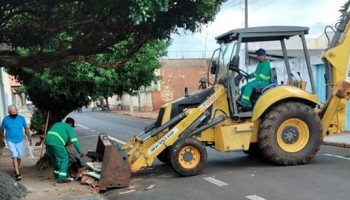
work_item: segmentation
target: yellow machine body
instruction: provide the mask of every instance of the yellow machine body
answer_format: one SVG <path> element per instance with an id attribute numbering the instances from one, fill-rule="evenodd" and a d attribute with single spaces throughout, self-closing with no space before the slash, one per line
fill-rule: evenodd
<path id="1" fill-rule="evenodd" d="M 258 101 L 253 113 L 252 119 L 248 120 L 243 123 L 237 122 L 231 118 L 227 118 L 219 124 L 205 130 L 195 137 L 198 140 L 215 146 L 215 150 L 222 152 L 248 150 L 250 143 L 257 142 L 257 138 L 259 123 L 259 117 L 270 107 L 274 104 L 289 98 L 295 98 L 296 94 L 299 100 L 313 104 L 317 104 L 317 97 L 298 88 L 286 86 L 271 89 Z M 170 130 L 168 129 L 157 135 L 150 137 L 146 140 L 142 140 L 136 136 L 123 145 L 122 149 L 127 149 L 128 155 L 128 161 L 132 172 L 137 172 L 138 170 L 152 166 L 155 158 L 167 147 L 171 146 L 190 125 L 194 121 L 210 107 L 214 110 L 218 110 L 210 117 L 213 119 L 219 116 L 229 114 L 229 106 L 227 100 L 227 93 L 222 85 L 217 85 L 214 87 L 215 93 L 199 106 L 195 108 L 190 108 L 185 111 L 186 117 Z M 165 111 L 163 117 L 163 124 L 167 122 L 170 118 L 170 112 L 172 104 L 168 104 L 163 107 Z"/>
<path id="2" fill-rule="evenodd" d="M 317 98 L 312 73 L 311 66 L 306 47 L 305 36 L 309 29 L 305 27 L 265 27 L 246 29 L 239 29 L 228 32 L 216 38 L 221 45 L 217 62 L 212 62 L 210 70 L 216 77 L 215 84 L 165 105 L 160 109 L 157 121 L 153 124 L 145 128 L 144 132 L 135 136 L 122 146 L 121 150 L 127 154 L 125 158 L 133 173 L 145 168 L 152 167 L 156 158 L 165 163 L 170 164 L 177 173 L 183 176 L 190 176 L 198 174 L 203 168 L 207 158 L 206 147 L 211 147 L 219 152 L 242 151 L 246 152 L 250 155 L 262 155 L 271 162 L 278 165 L 291 165 L 304 164 L 314 157 L 319 149 L 325 135 L 341 132 L 344 121 L 344 110 L 340 108 L 345 105 L 350 96 L 350 60 L 349 15 L 344 15 L 346 17 L 339 27 L 343 26 L 344 30 L 339 30 L 323 56 L 326 64 L 333 70 L 332 83 L 332 94 L 326 103 L 320 103 Z M 236 41 L 249 42 L 279 40 L 284 54 L 287 50 L 284 41 L 294 36 L 301 38 L 311 83 L 301 80 L 297 80 L 292 76 L 287 54 L 283 58 L 286 63 L 286 69 L 288 77 L 287 84 L 272 84 L 268 87 L 264 88 L 255 101 L 253 110 L 247 112 L 239 108 L 237 100 L 238 83 L 237 79 L 242 72 L 239 68 L 239 59 L 240 45 L 236 45 Z M 307 91 L 307 84 L 313 91 Z M 234 48 L 230 53 L 227 48 Z M 224 56 L 225 52 L 230 56 Z"/>

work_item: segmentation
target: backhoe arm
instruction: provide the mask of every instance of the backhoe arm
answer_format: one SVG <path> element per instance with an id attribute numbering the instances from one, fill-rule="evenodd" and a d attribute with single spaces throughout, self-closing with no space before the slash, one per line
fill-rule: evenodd
<path id="1" fill-rule="evenodd" d="M 331 126 L 332 120 L 336 114 L 342 99 L 348 100 L 350 96 L 350 35 L 349 8 L 345 8 L 341 18 L 334 36 L 329 46 L 323 55 L 323 59 L 327 67 L 329 67 L 331 73 L 329 78 L 332 82 L 333 88 L 333 94 L 329 98 L 326 105 L 320 114 L 322 120 L 323 128 L 323 135 L 327 134 L 329 127 Z"/>
<path id="2" fill-rule="evenodd" d="M 122 148 L 127 154 L 127 159 L 130 166 L 132 172 L 136 172 L 141 169 L 147 167 L 151 167 L 155 158 L 167 147 L 173 145 L 182 134 L 193 124 L 198 120 L 200 120 L 201 117 L 216 100 L 226 94 L 224 87 L 220 86 L 215 86 L 215 92 L 210 96 L 201 104 L 198 107 L 186 109 L 186 110 L 179 114 L 179 120 L 175 120 L 174 126 L 165 127 L 169 129 L 164 129 L 165 134 L 159 136 L 159 134 L 164 132 L 156 132 L 156 134 L 152 134 L 144 139 L 142 139 L 136 136 L 126 143 Z"/>

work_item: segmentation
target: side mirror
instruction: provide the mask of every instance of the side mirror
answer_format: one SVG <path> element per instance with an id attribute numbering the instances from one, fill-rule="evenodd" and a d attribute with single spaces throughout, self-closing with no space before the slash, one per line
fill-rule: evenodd
<path id="1" fill-rule="evenodd" d="M 229 65 L 229 70 L 231 70 L 235 72 L 238 72 L 239 74 L 239 56 L 237 55 L 236 54 L 230 62 Z"/>
<path id="2" fill-rule="evenodd" d="M 216 61 L 212 61 L 210 67 L 210 72 L 211 74 L 215 74 L 216 72 L 217 66 L 218 66 Z"/>
<path id="3" fill-rule="evenodd" d="M 200 84 L 200 88 L 202 89 L 206 89 L 207 87 L 208 78 L 204 77 L 202 77 L 199 82 Z"/>

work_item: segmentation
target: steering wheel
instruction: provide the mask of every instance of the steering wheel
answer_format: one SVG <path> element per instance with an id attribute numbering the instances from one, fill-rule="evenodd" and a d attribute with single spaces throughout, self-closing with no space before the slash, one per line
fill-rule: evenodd
<path id="1" fill-rule="evenodd" d="M 245 82 L 247 83 L 249 78 L 249 74 L 246 72 L 240 69 L 239 69 L 238 73 L 235 77 L 234 80 L 234 84 L 236 87 L 236 89 L 235 94 L 240 95 L 240 89 L 243 83 Z"/>
<path id="2" fill-rule="evenodd" d="M 242 74 L 248 81 L 249 77 L 249 74 L 241 69 L 239 69 L 239 74 Z"/>

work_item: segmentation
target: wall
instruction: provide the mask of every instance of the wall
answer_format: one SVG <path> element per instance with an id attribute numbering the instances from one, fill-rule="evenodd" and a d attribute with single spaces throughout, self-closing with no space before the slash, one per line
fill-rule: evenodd
<path id="1" fill-rule="evenodd" d="M 306 65 L 305 60 L 296 58 L 294 59 L 290 59 L 290 63 L 291 71 L 295 78 L 295 79 L 299 80 L 302 79 L 302 80 L 307 82 L 306 88 L 306 92 L 307 91 L 311 92 L 310 80 L 308 71 Z M 286 83 L 287 79 L 288 79 L 287 74 L 287 72 L 284 61 L 270 61 L 271 68 L 275 68 L 276 69 L 277 77 L 278 84 Z M 251 73 L 255 71 L 256 65 L 257 64 L 252 64 L 254 65 L 249 65 L 244 69 L 249 73 Z M 297 72 L 300 72 L 300 78 L 299 76 Z"/>
<path id="2" fill-rule="evenodd" d="M 185 93 L 185 88 L 188 88 L 188 92 L 191 93 L 197 91 L 200 85 L 200 79 L 203 77 L 207 77 L 208 67 L 208 59 L 167 59 L 169 60 L 162 59 L 163 66 L 160 70 L 160 74 L 161 80 L 159 81 L 160 87 L 160 98 L 162 102 L 170 102 L 179 98 L 183 97 Z"/>
<path id="3" fill-rule="evenodd" d="M 0 68 L 0 119 L 2 119 L 6 114 L 7 116 L 7 107 L 13 103 L 12 100 L 12 93 L 10 83 L 8 78 L 8 74 L 4 71 L 4 68 Z"/>
<path id="4" fill-rule="evenodd" d="M 160 107 L 166 103 L 173 101 L 184 96 L 185 92 L 185 88 L 187 88 L 189 93 L 192 93 L 198 90 L 200 85 L 200 79 L 203 77 L 207 77 L 208 69 L 208 59 L 159 59 L 163 66 L 155 73 L 160 76 L 160 81 L 156 84 L 149 87 L 144 91 L 140 91 L 137 95 L 131 97 L 127 94 L 123 95 L 121 99 L 122 106 L 121 106 L 123 110 L 138 111 L 158 111 Z M 110 107 L 113 109 L 117 109 L 116 102 L 116 96 L 109 98 Z M 214 78 L 214 77 L 210 75 L 212 83 Z"/>
<path id="5" fill-rule="evenodd" d="M 125 110 L 130 110 L 130 106 L 133 106 L 135 111 L 141 110 L 142 111 L 156 111 L 164 104 L 175 100 L 184 96 L 186 86 L 188 89 L 189 93 L 197 91 L 200 84 L 199 81 L 201 77 L 207 77 L 208 67 L 208 59 L 161 59 L 162 66 L 159 71 L 160 80 L 156 87 L 153 87 L 153 91 L 140 92 L 138 97 L 138 95 L 132 97 L 132 103 L 130 96 L 127 94 L 123 95 L 122 100 L 122 108 Z M 298 59 L 291 59 L 291 65 L 292 71 L 296 78 L 300 79 L 296 72 L 299 71 L 302 79 L 310 83 L 307 70 L 302 60 Z M 271 66 L 276 68 L 279 83 L 287 81 L 285 66 L 283 61 L 271 61 Z M 254 71 L 256 67 L 256 63 L 242 68 L 246 71 L 250 73 Z M 116 101 L 115 97 L 109 101 L 112 108 Z M 310 91 L 310 84 L 307 84 L 307 90 Z M 210 76 L 211 83 L 215 77 Z"/>
<path id="6" fill-rule="evenodd" d="M 131 96 L 128 94 L 124 94 L 121 98 L 121 108 L 124 110 L 137 111 L 150 112 L 158 110 L 153 106 L 157 105 L 157 101 L 153 101 L 154 97 L 156 97 L 159 92 L 155 91 L 156 92 L 150 91 L 145 91 L 143 92 L 139 92 L 138 94 Z M 117 108 L 116 101 L 115 97 L 109 99 L 111 108 Z"/>

